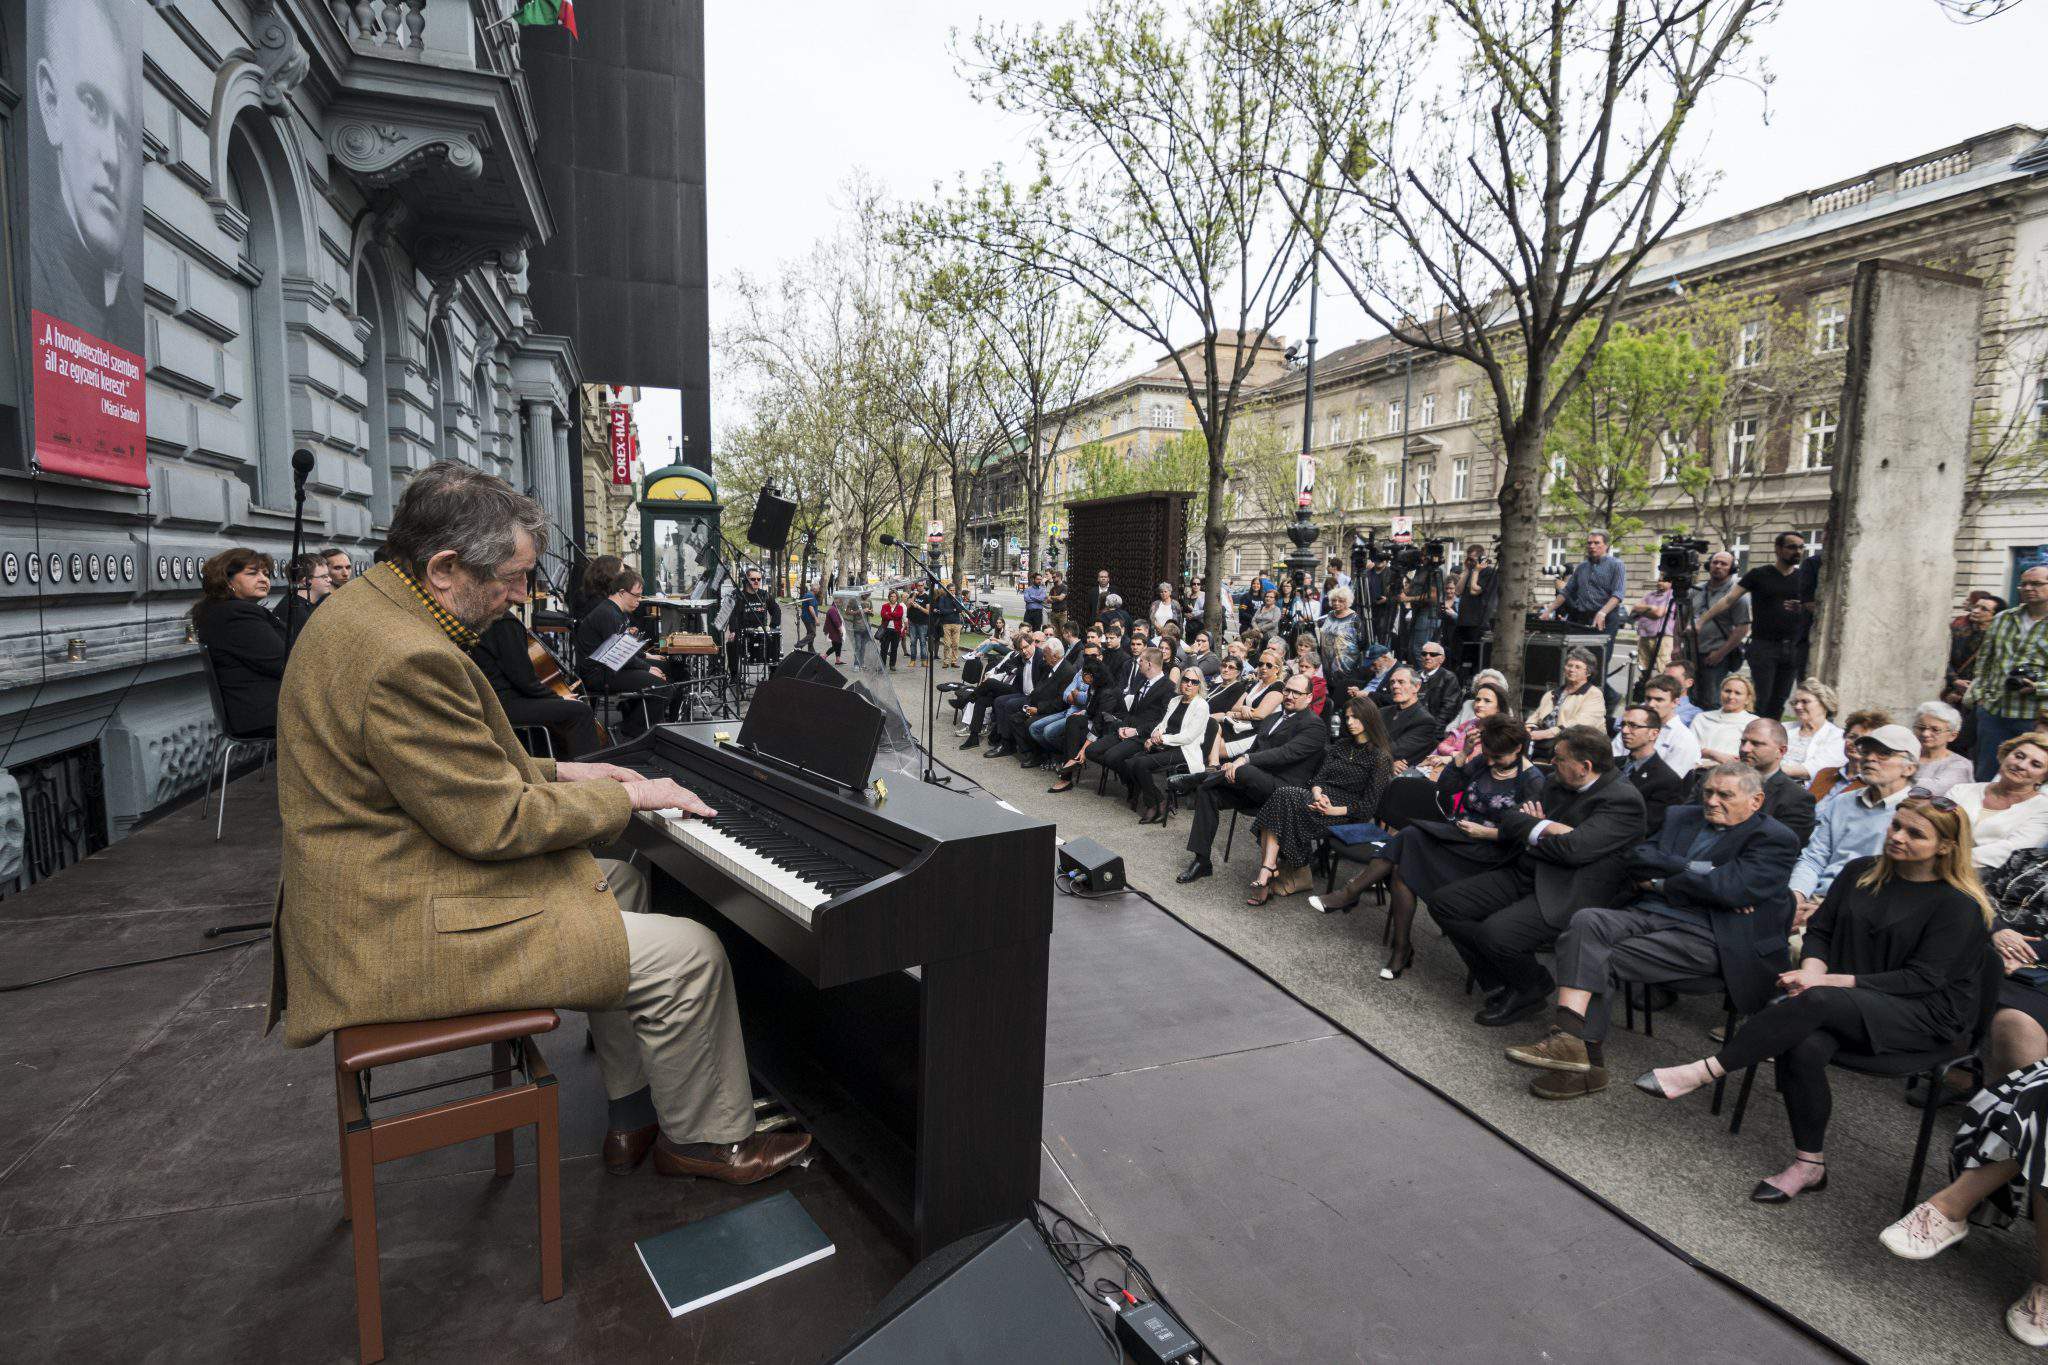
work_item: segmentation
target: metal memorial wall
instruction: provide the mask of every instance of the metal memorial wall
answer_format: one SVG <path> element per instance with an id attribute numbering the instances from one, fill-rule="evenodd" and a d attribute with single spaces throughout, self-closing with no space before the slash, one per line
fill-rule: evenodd
<path id="1" fill-rule="evenodd" d="M 1149 492 L 1065 503 L 1070 530 L 1069 567 L 1070 610 L 1087 612 L 1098 570 L 1108 569 L 1113 587 L 1124 597 L 1124 608 L 1136 617 L 1161 581 L 1179 582 L 1185 562 L 1187 510 L 1192 496 L 1184 492 Z"/>

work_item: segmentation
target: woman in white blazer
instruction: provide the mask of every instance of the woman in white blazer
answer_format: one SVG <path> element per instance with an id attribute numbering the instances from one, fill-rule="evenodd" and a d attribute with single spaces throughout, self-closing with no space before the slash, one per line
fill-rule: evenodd
<path id="1" fill-rule="evenodd" d="M 1146 752 L 1133 761 L 1130 767 L 1138 792 L 1142 823 L 1164 823 L 1165 800 L 1160 787 L 1161 773 L 1170 776 L 1200 770 L 1204 763 L 1203 746 L 1211 713 L 1204 695 L 1206 681 L 1198 669 L 1186 668 L 1177 675 L 1175 698 L 1160 723 L 1146 739 Z"/>

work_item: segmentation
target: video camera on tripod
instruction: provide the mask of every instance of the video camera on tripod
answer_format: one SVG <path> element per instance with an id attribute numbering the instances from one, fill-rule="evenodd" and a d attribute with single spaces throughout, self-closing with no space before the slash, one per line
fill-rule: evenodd
<path id="1" fill-rule="evenodd" d="M 1682 536 L 1666 536 L 1660 547 L 1657 576 L 1671 583 L 1674 594 L 1681 594 L 1689 591 L 1698 579 L 1703 557 L 1710 549 L 1709 542 L 1702 538 Z"/>
<path id="2" fill-rule="evenodd" d="M 1354 578 L 1362 577 L 1370 563 L 1385 561 L 1394 572 L 1405 575 L 1427 566 L 1441 568 L 1446 561 L 1447 543 L 1439 538 L 1430 538 L 1420 542 L 1379 541 L 1369 532 L 1363 535 L 1354 534 L 1351 545 L 1351 565 Z"/>

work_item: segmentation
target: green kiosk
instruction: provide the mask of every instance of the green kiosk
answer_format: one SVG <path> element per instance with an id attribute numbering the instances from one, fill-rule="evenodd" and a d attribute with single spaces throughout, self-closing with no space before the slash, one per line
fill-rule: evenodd
<path id="1" fill-rule="evenodd" d="M 641 571 L 648 594 L 678 601 L 690 599 L 710 590 L 719 560 L 721 504 L 718 500 L 715 479 L 707 470 L 676 464 L 652 471 L 642 479 L 639 500 L 641 527 Z"/>

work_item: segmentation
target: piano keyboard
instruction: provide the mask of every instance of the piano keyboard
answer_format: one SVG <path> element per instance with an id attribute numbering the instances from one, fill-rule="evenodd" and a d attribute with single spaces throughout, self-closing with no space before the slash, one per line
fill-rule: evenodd
<path id="1" fill-rule="evenodd" d="M 639 815 L 805 926 L 810 925 L 815 910 L 838 895 L 866 884 L 871 878 L 789 832 L 786 826 L 738 795 L 696 777 L 689 783 L 693 791 L 719 813 L 709 821 L 686 816 L 674 808 Z"/>

